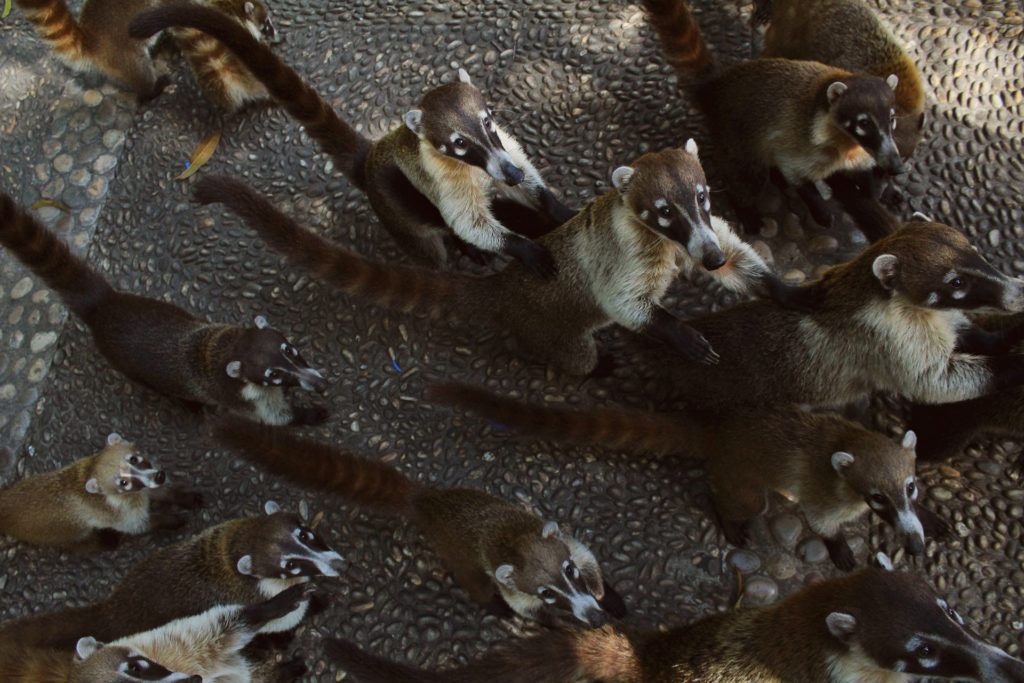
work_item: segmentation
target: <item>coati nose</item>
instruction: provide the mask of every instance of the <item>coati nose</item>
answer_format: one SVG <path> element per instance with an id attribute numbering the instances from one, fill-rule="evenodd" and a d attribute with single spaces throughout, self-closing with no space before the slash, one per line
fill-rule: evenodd
<path id="1" fill-rule="evenodd" d="M 916 535 L 907 536 L 906 543 L 906 549 L 908 553 L 915 556 L 924 554 L 925 548 L 924 542 L 922 538 Z"/>
<path id="2" fill-rule="evenodd" d="M 895 153 L 890 156 L 885 170 L 892 175 L 902 175 L 905 171 L 905 167 L 902 160 L 898 154 Z"/>
<path id="3" fill-rule="evenodd" d="M 202 677 L 197 675 L 193 675 L 188 679 L 188 683 L 203 683 L 203 681 Z"/>
<path id="4" fill-rule="evenodd" d="M 158 485 L 163 485 L 166 481 L 166 473 L 163 471 L 158 471 L 154 477 L 153 476 L 153 481 Z"/>
<path id="5" fill-rule="evenodd" d="M 303 372 L 300 378 L 300 384 L 303 389 L 307 391 L 313 391 L 322 394 L 326 391 L 329 385 L 328 381 L 317 371 L 311 369 Z"/>
<path id="6" fill-rule="evenodd" d="M 601 610 L 589 610 L 586 615 L 586 623 L 593 628 L 600 628 L 609 622 L 608 614 Z"/>
<path id="7" fill-rule="evenodd" d="M 720 250 L 716 249 L 709 251 L 702 256 L 702 265 L 706 270 L 711 271 L 721 268 L 726 262 L 726 257 Z"/>
<path id="8" fill-rule="evenodd" d="M 505 179 L 505 183 L 510 186 L 515 186 L 522 182 L 525 176 L 524 172 L 518 167 L 510 161 L 503 161 L 500 167 Z"/>

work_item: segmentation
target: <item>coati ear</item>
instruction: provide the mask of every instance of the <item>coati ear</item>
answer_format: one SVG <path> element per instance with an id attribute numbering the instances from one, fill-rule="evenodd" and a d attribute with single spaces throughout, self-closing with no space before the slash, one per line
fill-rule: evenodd
<path id="1" fill-rule="evenodd" d="M 96 495 L 97 494 L 101 494 L 102 492 L 97 479 L 95 478 L 91 478 L 86 482 L 85 489 L 88 493 Z"/>
<path id="2" fill-rule="evenodd" d="M 124 439 L 117 432 L 111 432 L 107 437 L 106 442 L 108 446 L 112 446 L 118 444 L 123 443 Z"/>
<path id="3" fill-rule="evenodd" d="M 620 194 L 625 193 L 632 177 L 634 173 L 634 168 L 627 166 L 622 166 L 615 169 L 611 176 L 612 183 L 615 188 Z"/>
<path id="4" fill-rule="evenodd" d="M 898 85 L 899 81 L 898 75 L 894 74 L 890 74 L 886 79 L 886 83 L 894 92 Z"/>
<path id="5" fill-rule="evenodd" d="M 463 68 L 458 68 L 458 77 L 460 82 L 472 85 L 471 80 L 469 75 L 467 71 Z"/>
<path id="6" fill-rule="evenodd" d="M 542 531 L 542 539 L 549 539 L 558 535 L 559 533 L 559 526 L 557 522 L 553 521 L 549 521 L 544 524 Z"/>
<path id="7" fill-rule="evenodd" d="M 912 215 L 912 219 L 928 222 L 934 222 L 931 217 L 919 211 L 915 211 Z"/>
<path id="8" fill-rule="evenodd" d="M 236 564 L 236 568 L 239 573 L 246 576 L 253 576 L 253 561 L 251 555 L 245 555 L 240 558 Z"/>
<path id="9" fill-rule="evenodd" d="M 241 374 L 241 361 L 232 361 L 227 364 L 226 369 L 226 373 L 229 377 L 234 378 L 239 378 Z"/>
<path id="10" fill-rule="evenodd" d="M 513 566 L 508 564 L 504 564 L 496 568 L 494 574 L 495 578 L 498 582 L 500 584 L 511 590 L 518 590 L 515 585 L 513 577 L 515 570 Z"/>
<path id="11" fill-rule="evenodd" d="M 694 139 L 691 138 L 686 141 L 684 148 L 685 151 L 695 158 L 699 160 L 698 153 L 698 146 Z"/>
<path id="12" fill-rule="evenodd" d="M 75 647 L 75 657 L 76 661 L 84 661 L 90 657 L 103 646 L 94 637 L 83 637 L 78 640 Z"/>
<path id="13" fill-rule="evenodd" d="M 844 83 L 840 81 L 837 81 L 830 84 L 826 92 L 829 105 L 831 105 L 848 90 L 848 86 Z"/>
<path id="14" fill-rule="evenodd" d="M 247 1 L 244 5 L 244 11 L 247 16 L 253 16 L 255 12 L 255 6 L 253 2 Z"/>
<path id="15" fill-rule="evenodd" d="M 257 329 L 265 329 L 269 327 L 268 319 L 263 315 L 259 315 L 254 318 L 254 323 Z"/>
<path id="16" fill-rule="evenodd" d="M 894 289 L 898 274 L 898 258 L 892 254 L 882 254 L 875 259 L 872 265 L 872 272 L 884 288 L 888 290 Z"/>
<path id="17" fill-rule="evenodd" d="M 852 641 L 857 629 L 857 622 L 854 616 L 850 614 L 841 612 L 832 612 L 826 618 L 826 624 L 831 634 L 842 643 L 848 644 Z"/>
<path id="18" fill-rule="evenodd" d="M 901 444 L 903 449 L 908 449 L 912 450 L 916 448 L 917 440 L 916 433 L 912 430 L 907 430 L 904 436 Z"/>
<path id="19" fill-rule="evenodd" d="M 879 551 L 874 555 L 872 564 L 878 568 L 887 571 L 893 571 L 893 565 L 891 560 L 886 553 Z"/>
<path id="20" fill-rule="evenodd" d="M 422 128 L 422 111 L 413 109 L 407 112 L 404 117 L 405 124 L 411 131 L 417 135 L 420 135 Z"/>
<path id="21" fill-rule="evenodd" d="M 270 515 L 276 514 L 281 510 L 280 506 L 276 502 L 272 500 L 268 500 L 264 505 L 264 510 L 265 514 Z"/>
<path id="22" fill-rule="evenodd" d="M 847 452 L 841 451 L 837 451 L 832 454 L 831 459 L 831 463 L 836 472 L 841 476 L 844 476 L 845 470 L 851 466 L 854 463 L 855 459 L 853 455 Z"/>

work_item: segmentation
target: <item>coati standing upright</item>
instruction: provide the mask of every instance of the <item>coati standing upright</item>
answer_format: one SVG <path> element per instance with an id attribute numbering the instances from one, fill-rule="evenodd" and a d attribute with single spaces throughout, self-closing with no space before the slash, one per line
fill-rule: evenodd
<path id="1" fill-rule="evenodd" d="M 324 421 L 327 411 L 323 406 L 303 407 L 290 404 L 283 390 L 296 386 L 308 391 L 325 392 L 328 382 L 302 358 L 297 348 L 259 316 L 253 328 L 204 322 L 173 304 L 117 291 L 112 286 L 8 195 L 0 192 L 0 243 L 60 295 L 64 302 L 88 327 L 101 354 L 115 368 L 130 379 L 154 391 L 180 400 L 193 409 L 203 405 L 217 406 L 265 422 L 277 424 L 306 424 Z"/>
<path id="2" fill-rule="evenodd" d="M 662 42 L 667 61 L 674 66 L 704 117 L 715 148 L 715 168 L 726 183 L 736 215 L 748 231 L 757 232 L 761 221 L 752 201 L 774 168 L 797 192 L 818 223 L 827 224 L 831 218 L 815 184 L 839 172 L 868 171 L 877 166 L 888 174 L 902 173 L 902 162 L 893 137 L 896 73 L 884 78 L 851 72 L 816 62 L 773 58 L 746 61 L 717 71 L 686 0 L 645 0 L 644 4 Z M 888 228 L 869 225 L 860 226 L 871 239 L 881 236 Z"/>
<path id="3" fill-rule="evenodd" d="M 98 71 L 130 88 L 141 102 L 151 100 L 160 94 L 170 80 L 165 76 L 158 77 L 148 50 L 153 41 L 133 38 L 128 33 L 128 23 L 137 13 L 160 5 L 163 0 L 86 0 L 78 20 L 73 16 L 64 0 L 15 0 L 39 34 L 69 66 L 80 71 Z M 174 32 L 176 40 L 191 64 L 200 85 L 215 104 L 230 112 L 236 111 L 248 103 L 268 99 L 268 94 L 260 82 L 252 77 L 239 61 L 212 40 L 194 32 Z M 276 31 L 262 0 L 199 0 L 259 41 L 276 41 Z"/>
<path id="4" fill-rule="evenodd" d="M 81 552 L 108 549 L 115 545 L 119 534 L 141 534 L 155 529 L 180 527 L 185 520 L 175 515 L 151 509 L 151 502 L 165 502 L 190 507 L 198 505 L 200 498 L 195 492 L 165 487 L 166 475 L 138 453 L 134 446 L 116 433 L 110 433 L 103 450 L 62 469 L 33 476 L 0 490 L 0 533 L 31 544 L 72 548 Z"/>
<path id="5" fill-rule="evenodd" d="M 218 606 L 196 615 L 175 620 L 154 629 L 131 635 L 108 644 L 102 644 L 92 637 L 83 637 L 76 642 L 74 656 L 67 650 L 0 644 L 0 679 L 7 683 L 120 683 L 151 682 L 174 683 L 291 683 L 305 672 L 305 666 L 297 660 L 271 665 L 269 676 L 264 673 L 268 668 L 261 662 L 252 660 L 243 650 L 266 625 L 297 610 L 310 596 L 309 586 L 295 586 L 269 600 L 249 606 L 235 605 Z"/>
<path id="6" fill-rule="evenodd" d="M 526 404 L 466 385 L 447 384 L 430 387 L 429 398 L 453 405 L 533 436 L 596 445 L 604 448 L 679 456 L 701 460 L 707 472 L 717 519 L 728 541 L 738 546 L 746 545 L 751 521 L 765 512 L 770 491 L 778 492 L 799 503 L 812 531 L 822 536 L 834 564 L 847 571 L 857 564 L 841 528 L 872 510 L 898 533 L 910 554 L 923 554 L 926 533 L 946 534 L 948 527 L 942 519 L 916 504 L 919 492 L 915 474 L 915 433 L 908 430 L 900 444 L 831 413 L 814 413 L 793 407 L 779 408 L 744 407 L 719 411 L 692 411 L 662 415 L 598 409 L 578 410 Z"/>
<path id="7" fill-rule="evenodd" d="M 987 309 L 1009 313 L 1024 311 L 1024 282 L 996 271 L 957 229 L 937 223 L 915 221 L 868 247 L 852 261 L 829 268 L 819 280 L 804 286 L 819 291 L 820 304 L 812 311 L 788 311 L 769 301 L 752 301 L 690 321 L 720 355 L 721 362 L 713 366 L 677 363 L 655 348 L 648 355 L 651 370 L 661 379 L 665 398 L 706 409 L 740 404 L 757 405 L 808 404 L 816 407 L 848 404 L 875 391 L 894 392 L 921 403 L 939 403 L 969 399 L 1024 383 L 1024 356 L 971 353 L 960 350 L 959 340 L 973 328 L 965 313 Z M 755 339 L 758 352 L 750 352 Z"/>
<path id="8" fill-rule="evenodd" d="M 618 167 L 611 176 L 614 189 L 587 205 L 576 217 L 539 240 L 555 258 L 559 271 L 553 279 L 540 281 L 515 262 L 496 274 L 483 278 L 429 272 L 374 263 L 298 225 L 253 189 L 230 177 L 206 176 L 197 183 L 195 196 L 201 203 L 223 203 L 241 216 L 269 245 L 315 277 L 379 305 L 436 316 L 450 314 L 477 325 L 510 330 L 527 353 L 570 374 L 585 375 L 597 368 L 598 353 L 593 334 L 614 322 L 657 339 L 694 361 L 716 363 L 717 354 L 698 333 L 659 305 L 677 274 L 706 270 L 723 285 L 737 292 L 764 291 L 790 305 L 814 305 L 813 291 L 782 284 L 751 247 L 738 238 L 724 221 L 710 214 L 710 196 L 693 140 L 685 148 L 645 154 L 629 166 Z"/>
<path id="9" fill-rule="evenodd" d="M 607 622 L 608 615 L 621 616 L 625 610 L 620 597 L 605 583 L 598 563 L 591 550 L 552 521 L 545 521 L 517 505 L 475 488 L 436 488 L 414 482 L 384 463 L 368 460 L 338 448 L 234 418 L 223 418 L 212 425 L 215 440 L 274 474 L 309 489 L 340 495 L 358 504 L 374 507 L 410 521 L 424 536 L 472 600 L 501 615 L 512 612 L 523 617 L 552 623 L 566 618 L 595 628 Z"/>
<path id="10" fill-rule="evenodd" d="M 363 137 L 337 115 L 331 107 L 271 50 L 219 13 L 185 2 L 164 5 L 133 19 L 130 35 L 144 39 L 170 27 L 188 27 L 212 35 L 233 52 L 333 159 L 348 181 L 366 193 L 371 206 L 398 245 L 419 263 L 441 269 L 448 261 L 443 237 L 450 234 L 476 249 L 505 254 L 523 263 L 532 273 L 547 277 L 554 274 L 553 258 L 542 246 L 506 228 L 492 213 L 492 200 L 496 194 L 533 208 L 556 227 L 575 215 L 553 196 L 515 138 L 498 126 L 481 92 L 473 86 L 467 73 L 460 69 L 458 81 L 434 88 L 421 99 L 420 108 L 407 111 L 403 124 L 375 142 Z"/>
<path id="11" fill-rule="evenodd" d="M 82 637 L 91 636 L 103 641 L 109 641 L 156 628 L 174 619 L 194 615 L 219 605 L 230 604 L 252 605 L 273 597 L 293 586 L 321 576 L 336 577 L 342 558 L 295 514 L 282 512 L 274 502 L 267 502 L 264 515 L 232 520 L 210 528 L 191 539 L 157 550 L 135 565 L 117 584 L 108 597 L 87 606 L 13 619 L 0 624 L 0 643 L 70 648 Z M 262 632 L 278 633 L 292 630 L 303 618 L 310 604 L 307 599 L 292 612 L 263 627 Z"/>
<path id="12" fill-rule="evenodd" d="M 975 637 L 964 625 L 963 620 L 919 575 L 869 568 L 846 576 L 813 583 L 773 605 L 721 612 L 684 626 L 629 634 L 610 626 L 596 630 L 547 634 L 511 644 L 464 667 L 437 672 L 422 671 L 367 654 L 354 643 L 333 640 L 326 643 L 326 654 L 359 683 L 568 683 L 582 679 L 616 683 L 909 683 L 920 679 L 970 681 L 974 683 L 1024 683 L 1024 662 Z"/>

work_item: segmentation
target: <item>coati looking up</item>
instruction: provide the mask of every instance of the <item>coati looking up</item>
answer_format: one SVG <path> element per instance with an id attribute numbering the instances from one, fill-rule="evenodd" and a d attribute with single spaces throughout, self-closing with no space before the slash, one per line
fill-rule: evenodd
<path id="1" fill-rule="evenodd" d="M 98 71 L 130 88 L 142 103 L 158 96 L 170 80 L 165 76 L 158 77 L 148 50 L 154 41 L 129 37 L 128 23 L 137 13 L 160 5 L 163 0 L 86 0 L 77 21 L 63 0 L 15 0 L 40 35 L 68 65 L 79 71 Z M 248 103 L 268 99 L 267 91 L 233 56 L 211 39 L 193 31 L 174 31 L 174 37 L 191 64 L 199 83 L 213 102 L 229 112 L 236 111 Z M 276 29 L 262 0 L 199 0 L 252 37 L 255 41 L 276 42 Z"/>
<path id="2" fill-rule="evenodd" d="M 820 280 L 805 286 L 820 291 L 821 305 L 809 312 L 786 310 L 769 301 L 748 302 L 690 321 L 722 357 L 716 366 L 675 363 L 654 348 L 649 357 L 651 371 L 666 379 L 664 397 L 701 409 L 740 404 L 757 405 L 807 404 L 818 407 L 847 404 L 875 391 L 895 392 L 919 403 L 941 403 L 977 397 L 1024 383 L 1024 356 L 967 353 L 959 349 L 959 339 L 973 328 L 964 312 L 987 311 L 1024 312 L 1024 283 L 994 270 L 956 228 L 917 220 L 875 243 L 850 262 L 830 267 Z M 751 340 L 757 340 L 758 353 L 751 353 Z"/>
<path id="3" fill-rule="evenodd" d="M 884 79 L 894 73 L 898 78 L 895 94 L 896 122 L 893 135 L 897 148 L 904 159 L 912 156 L 921 137 L 924 121 L 925 96 L 920 72 L 902 44 L 868 4 L 861 0 L 755 0 L 754 22 L 769 22 L 762 56 L 816 61 L 852 72 L 870 74 Z"/>
<path id="4" fill-rule="evenodd" d="M 92 636 L 102 641 L 109 641 L 156 628 L 174 619 L 194 615 L 219 605 L 232 604 L 250 605 L 262 602 L 293 586 L 321 576 L 336 577 L 342 558 L 295 514 L 282 512 L 275 503 L 267 502 L 264 515 L 232 520 L 210 528 L 189 540 L 157 550 L 135 565 L 116 586 L 107 598 L 87 606 L 15 619 L 0 624 L 0 642 L 53 647 L 70 648 L 82 637 Z M 307 599 L 292 612 L 262 628 L 261 632 L 274 633 L 290 631 L 301 621 L 310 605 Z"/>
<path id="5" fill-rule="evenodd" d="M 872 75 L 857 74 L 817 62 L 780 59 L 749 60 L 717 71 L 686 0 L 644 0 L 651 21 L 660 36 L 668 63 L 672 64 L 703 115 L 715 147 L 715 168 L 726 183 L 733 207 L 746 230 L 756 233 L 761 223 L 753 201 L 773 168 L 796 190 L 818 223 L 827 224 L 831 218 L 815 184 L 838 172 L 868 171 L 876 166 L 888 174 L 902 173 L 902 162 L 892 136 L 895 117 L 895 89 L 899 77 L 893 73 L 884 80 Z M 880 237 L 877 226 L 860 226 L 872 238 Z"/>
<path id="6" fill-rule="evenodd" d="M 223 418 L 213 424 L 214 439 L 274 474 L 309 489 L 339 495 L 361 505 L 371 506 L 410 521 L 424 536 L 471 599 L 503 617 L 516 613 L 521 617 L 553 623 L 563 619 L 596 627 L 606 623 L 608 615 L 621 616 L 625 610 L 618 595 L 604 581 L 597 560 L 588 548 L 552 521 L 547 522 L 515 505 L 476 488 L 435 488 L 411 481 L 386 464 L 368 460 L 332 446 L 232 418 Z"/>
<path id="7" fill-rule="evenodd" d="M 30 544 L 71 548 L 80 551 L 108 549 L 116 545 L 119 533 L 142 534 L 154 529 L 181 527 L 185 519 L 166 512 L 151 510 L 151 502 L 167 502 L 188 507 L 196 507 L 201 499 L 196 493 L 164 486 L 167 476 L 138 453 L 136 448 L 116 433 L 110 433 L 103 450 L 62 469 L 33 476 L 0 490 L 0 533 Z"/>
<path id="8" fill-rule="evenodd" d="M 328 104 L 271 50 L 219 13 L 189 3 L 173 3 L 135 17 L 131 25 L 131 36 L 144 39 L 170 27 L 189 27 L 210 34 L 230 49 L 335 161 L 350 183 L 365 191 L 373 209 L 399 246 L 419 263 L 441 269 L 448 261 L 443 239 L 448 233 L 477 249 L 505 254 L 519 261 L 534 274 L 550 278 L 556 266 L 545 248 L 503 226 L 494 215 L 490 204 L 496 194 L 532 207 L 556 227 L 574 215 L 554 197 L 515 139 L 499 127 L 481 92 L 473 86 L 467 73 L 460 69 L 458 80 L 428 91 L 418 108 L 405 113 L 404 124 L 375 142 L 363 137 L 337 115 Z"/>
<path id="9" fill-rule="evenodd" d="M 323 406 L 303 407 L 289 404 L 284 389 L 294 387 L 323 393 L 328 382 L 302 358 L 297 348 L 279 332 L 269 327 L 264 317 L 257 317 L 253 328 L 203 322 L 175 305 L 114 290 L 106 280 L 73 254 L 64 243 L 4 193 L 0 192 L 0 243 L 59 294 L 65 303 L 88 327 L 101 354 L 115 368 L 130 379 L 154 391 L 181 400 L 194 409 L 206 404 L 246 415 L 260 421 L 277 424 L 306 424 L 324 421 L 327 412 Z"/>
<path id="10" fill-rule="evenodd" d="M 925 532 L 945 533 L 949 528 L 940 518 L 916 505 L 919 492 L 915 474 L 915 434 L 908 430 L 900 444 L 831 413 L 814 413 L 794 408 L 742 408 L 718 411 L 697 411 L 660 415 L 598 409 L 578 410 L 526 404 L 466 385 L 446 384 L 428 388 L 428 398 L 452 405 L 536 437 L 590 444 L 611 449 L 679 456 L 701 460 L 708 475 L 717 519 L 729 543 L 739 546 L 747 544 L 750 522 L 766 510 L 769 492 L 776 491 L 799 503 L 813 531 L 822 536 L 835 565 L 849 571 L 857 564 L 841 528 L 872 510 L 898 533 L 910 554 L 924 553 Z"/>
<path id="11" fill-rule="evenodd" d="M 595 370 L 599 358 L 593 332 L 614 323 L 658 339 L 692 360 L 715 363 L 718 356 L 701 336 L 659 304 L 676 275 L 706 270 L 723 285 L 736 292 L 766 292 L 789 305 L 814 305 L 813 291 L 782 284 L 751 247 L 738 238 L 724 221 L 710 215 L 710 196 L 694 143 L 689 141 L 685 150 L 673 149 L 643 155 L 630 166 L 618 167 L 611 176 L 614 189 L 590 203 L 574 218 L 539 240 L 554 257 L 559 269 L 554 279 L 539 281 L 515 263 L 485 279 L 376 264 L 298 225 L 253 189 L 230 177 L 205 176 L 196 185 L 196 199 L 203 203 L 223 203 L 241 216 L 269 245 L 315 277 L 379 305 L 437 316 L 450 314 L 472 324 L 510 330 L 527 353 L 570 374 L 585 375 Z"/>
<path id="12" fill-rule="evenodd" d="M 218 606 L 196 615 L 176 620 L 154 629 L 104 644 L 91 637 L 83 637 L 76 642 L 74 654 L 66 650 L 0 644 L 0 679 L 7 683 L 205 683 L 291 683 L 306 670 L 297 660 L 273 666 L 271 676 L 261 675 L 265 665 L 250 658 L 243 650 L 266 625 L 298 609 L 310 596 L 309 586 L 295 586 L 269 600 L 251 606 L 234 605 Z"/>
<path id="13" fill-rule="evenodd" d="M 813 583 L 773 605 L 722 612 L 676 628 L 626 635 L 610 625 L 598 630 L 546 634 L 511 644 L 461 668 L 429 673 L 363 653 L 353 642 L 326 641 L 326 654 L 359 683 L 565 683 L 582 679 L 614 683 L 793 683 L 909 683 L 920 679 L 970 681 L 974 683 L 1024 683 L 1024 663 L 974 636 L 957 613 L 922 578 L 914 574 L 870 568 L 842 577 Z"/>

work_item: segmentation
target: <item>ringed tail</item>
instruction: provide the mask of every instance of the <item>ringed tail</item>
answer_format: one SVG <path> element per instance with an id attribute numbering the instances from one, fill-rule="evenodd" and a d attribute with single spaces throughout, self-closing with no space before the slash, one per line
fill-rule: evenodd
<path id="1" fill-rule="evenodd" d="M 560 407 L 540 406 L 497 395 L 483 389 L 458 383 L 443 383 L 429 386 L 426 393 L 429 400 L 454 406 L 511 428 L 537 437 L 620 450 L 660 454 L 684 454 L 702 430 L 696 422 L 685 415 L 669 416 L 604 409 L 574 410 Z"/>
<path id="2" fill-rule="evenodd" d="M 27 616 L 7 621 L 0 625 L 0 643 L 36 647 L 53 647 L 71 650 L 81 637 L 92 636 L 108 640 L 112 634 L 104 633 L 100 625 L 108 622 L 103 618 L 104 602 L 88 606 L 62 609 L 56 612 Z"/>
<path id="3" fill-rule="evenodd" d="M 69 247 L 8 195 L 0 191 L 0 243 L 47 284 L 52 289 L 56 291 L 72 311 L 88 324 L 92 314 L 103 301 L 115 293 L 109 283 L 71 252 Z"/>
<path id="4" fill-rule="evenodd" d="M 420 486 L 386 464 L 360 457 L 334 446 L 297 436 L 288 429 L 271 427 L 235 417 L 221 417 L 212 422 L 212 433 L 215 440 L 247 460 L 278 476 L 307 489 L 340 495 L 358 504 L 376 507 L 387 511 L 404 514 L 410 509 L 414 497 L 420 490 Z"/>
<path id="5" fill-rule="evenodd" d="M 667 62 L 675 68 L 682 83 L 698 79 L 713 67 L 713 59 L 694 16 L 686 0 L 643 0 L 643 4 L 647 11 L 651 23 L 659 37 Z"/>
<path id="6" fill-rule="evenodd" d="M 87 60 L 90 52 L 89 39 L 63 0 L 14 0 L 16 4 L 24 11 L 27 19 L 34 27 L 39 35 L 46 41 L 59 56 L 72 63 Z"/>
<path id="7" fill-rule="evenodd" d="M 197 29 L 217 39 L 241 61 L 275 99 L 292 115 L 332 158 L 349 181 L 361 190 L 365 190 L 364 164 L 372 144 L 337 115 L 331 106 L 290 67 L 283 62 L 270 48 L 255 38 L 239 23 L 220 11 L 186 2 L 172 2 L 134 16 L 129 26 L 129 34 L 136 39 L 146 39 L 170 27 L 180 27 Z"/>
<path id="8" fill-rule="evenodd" d="M 446 314 L 463 312 L 465 307 L 460 304 L 475 293 L 482 278 L 432 272 L 418 268 L 385 265 L 371 261 L 301 226 L 277 208 L 261 194 L 237 178 L 213 175 L 204 177 L 196 183 L 195 198 L 203 204 L 222 203 L 239 216 L 272 248 L 282 254 L 292 263 L 308 271 L 311 276 L 378 305 L 409 313 L 415 313 L 437 318 Z"/>
<path id="9" fill-rule="evenodd" d="M 600 680 L 606 683 L 641 683 L 643 672 L 634 648 L 629 639 L 609 626 L 600 629 L 574 632 L 554 632 L 516 643 L 485 655 L 479 660 L 463 667 L 434 672 L 420 670 L 367 653 L 351 642 L 333 639 L 325 640 L 325 653 L 358 683 L 514 683 L 565 683 L 583 678 Z"/>

